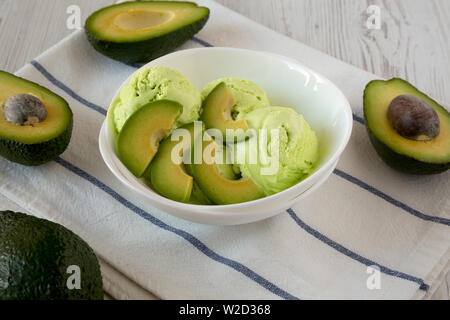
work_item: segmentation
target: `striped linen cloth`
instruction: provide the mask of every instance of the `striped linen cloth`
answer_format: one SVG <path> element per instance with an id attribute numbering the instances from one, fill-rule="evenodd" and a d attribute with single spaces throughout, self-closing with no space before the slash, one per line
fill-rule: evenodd
<path id="1" fill-rule="evenodd" d="M 335 172 L 319 190 L 293 208 L 271 219 L 248 225 L 229 227 L 205 226 L 181 220 L 148 205 L 114 178 L 105 166 L 98 149 L 98 134 L 113 94 L 136 67 L 107 59 L 91 48 L 82 31 L 76 32 L 19 70 L 17 74 L 49 88 L 65 98 L 74 110 L 74 127 L 73 138 L 67 151 L 52 163 L 36 168 L 28 168 L 0 159 L 0 204 L 6 209 L 11 206 L 65 225 L 85 239 L 102 259 L 106 291 L 115 298 L 151 298 L 150 292 L 162 299 L 414 299 L 430 297 L 449 269 L 450 245 L 450 173 L 427 177 L 408 176 L 393 171 L 378 158 L 370 144 L 365 130 L 362 109 L 362 94 L 365 84 L 376 77 L 265 28 L 209 0 L 198 1 L 212 9 L 211 18 L 204 30 L 180 49 L 207 46 L 226 46 L 268 51 L 291 57 L 326 76 L 341 88 L 351 103 L 354 113 L 354 131 L 350 142 Z M 379 289 L 366 284 L 377 284 L 375 269 L 380 271 Z"/>

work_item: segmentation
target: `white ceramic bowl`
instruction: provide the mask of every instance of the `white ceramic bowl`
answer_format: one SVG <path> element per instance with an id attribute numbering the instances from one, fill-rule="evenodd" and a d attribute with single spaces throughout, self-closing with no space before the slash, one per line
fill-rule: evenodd
<path id="1" fill-rule="evenodd" d="M 317 134 L 322 151 L 322 159 L 318 168 L 311 176 L 294 186 L 278 194 L 258 200 L 240 204 L 221 206 L 202 206 L 180 203 L 164 198 L 146 186 L 141 180 L 134 177 L 119 160 L 115 152 L 114 139 L 105 120 L 101 130 L 99 140 L 100 151 L 107 166 L 120 181 L 139 194 L 150 204 L 170 214 L 192 221 L 205 224 L 226 225 L 235 225 L 258 221 L 279 214 L 317 189 L 332 173 L 351 135 L 353 121 L 351 108 L 345 96 L 335 85 L 325 78 L 292 59 L 268 53 L 232 48 L 202 48 L 179 51 L 155 60 L 143 67 L 154 66 L 162 66 L 178 70 L 194 83 L 200 90 L 208 83 L 219 78 L 230 77 L 249 79 L 259 84 L 267 93 L 272 105 L 290 107 L 302 114 Z"/>

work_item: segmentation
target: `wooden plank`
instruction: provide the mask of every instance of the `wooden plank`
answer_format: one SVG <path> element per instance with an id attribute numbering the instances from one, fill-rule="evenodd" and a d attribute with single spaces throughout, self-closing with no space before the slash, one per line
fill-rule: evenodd
<path id="1" fill-rule="evenodd" d="M 445 104 L 450 105 L 450 90 L 446 90 L 446 84 L 450 84 L 450 1 L 444 0 L 375 0 L 249 0 L 245 1 L 227 0 L 216 0 L 226 6 L 266 26 L 346 62 L 386 78 L 397 77 L 405 78 Z M 382 26 L 381 30 L 369 30 L 365 27 L 368 16 L 366 11 L 370 3 L 380 6 Z"/>

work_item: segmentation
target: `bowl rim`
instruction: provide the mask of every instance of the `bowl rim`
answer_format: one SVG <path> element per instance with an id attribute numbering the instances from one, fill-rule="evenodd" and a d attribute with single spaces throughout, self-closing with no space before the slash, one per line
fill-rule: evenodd
<path id="1" fill-rule="evenodd" d="M 117 97 L 124 85 L 137 73 L 146 68 L 157 65 L 160 60 L 165 59 L 169 56 L 173 57 L 182 55 L 204 51 L 224 51 L 257 55 L 262 56 L 271 57 L 290 65 L 295 65 L 297 69 L 302 69 L 308 73 L 312 74 L 328 85 L 333 88 L 343 101 L 345 116 L 348 125 L 343 139 L 336 151 L 332 155 L 329 160 L 324 163 L 308 177 L 289 188 L 278 193 L 263 198 L 242 203 L 223 205 L 200 205 L 178 202 L 167 198 L 159 194 L 149 187 L 147 187 L 151 193 L 145 193 L 136 187 L 118 170 L 112 168 L 106 159 L 102 145 L 103 137 L 103 133 L 108 134 L 110 139 L 112 134 L 109 128 L 108 119 L 104 120 L 100 133 L 99 142 L 100 152 L 104 161 L 112 172 L 122 183 L 143 195 L 151 200 L 159 203 L 164 202 L 165 205 L 180 209 L 180 207 L 193 211 L 198 210 L 203 211 L 208 210 L 212 216 L 214 211 L 226 209 L 239 209 L 260 204 L 266 202 L 280 198 L 296 189 L 300 188 L 302 184 L 327 172 L 330 166 L 337 162 L 349 142 L 353 128 L 353 113 L 349 101 L 340 89 L 330 80 L 321 74 L 311 69 L 300 62 L 292 58 L 270 52 L 238 48 L 222 47 L 206 47 L 181 50 L 175 52 L 161 57 L 145 64 L 136 70 L 122 83 L 113 96 L 109 106 Z M 116 151 L 113 147 L 111 154 L 122 164 L 118 158 Z M 298 195 L 300 199 L 303 193 Z M 128 171 L 124 165 L 124 169 Z M 308 191 L 311 187 L 304 192 Z"/>

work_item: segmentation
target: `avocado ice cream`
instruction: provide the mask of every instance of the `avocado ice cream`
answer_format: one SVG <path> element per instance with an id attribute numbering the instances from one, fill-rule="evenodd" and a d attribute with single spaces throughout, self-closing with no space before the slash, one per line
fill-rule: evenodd
<path id="1" fill-rule="evenodd" d="M 259 129 L 267 129 L 267 143 L 262 144 L 263 151 L 267 153 L 269 161 L 264 164 L 261 163 L 260 156 L 256 157 L 258 161 L 253 161 L 249 155 L 249 145 L 252 138 L 246 142 L 247 145 L 244 163 L 238 163 L 242 176 L 253 180 L 268 196 L 282 191 L 293 186 L 305 178 L 313 171 L 319 155 L 318 148 L 318 140 L 315 133 L 303 117 L 294 110 L 290 108 L 278 107 L 271 107 L 255 110 L 244 117 L 248 122 L 251 128 L 257 130 L 259 139 L 261 139 Z M 270 149 L 277 144 L 272 144 L 272 139 L 278 139 L 279 152 Z M 278 168 L 270 174 L 266 174 L 261 170 L 265 168 L 268 173 L 270 167 Z M 271 136 L 272 129 L 278 129 L 278 135 Z M 278 161 L 278 166 L 274 166 L 274 161 Z M 257 155 L 261 155 L 260 150 Z"/>
<path id="2" fill-rule="evenodd" d="M 231 112 L 232 118 L 235 120 L 242 120 L 246 114 L 254 110 L 262 108 L 269 107 L 270 103 L 264 90 L 257 84 L 249 80 L 234 78 L 221 78 L 223 79 L 218 79 L 206 85 L 202 92 L 202 100 L 205 100 L 207 96 L 211 93 L 216 86 L 223 82 L 229 87 L 232 92 L 235 99 L 236 103 Z"/>
<path id="3" fill-rule="evenodd" d="M 109 108 L 108 115 L 110 127 L 115 129 L 115 133 L 120 132 L 127 119 L 136 111 L 148 103 L 160 100 L 172 100 L 180 103 L 183 107 L 183 112 L 177 120 L 173 129 L 192 122 L 198 119 L 201 111 L 201 95 L 199 90 L 183 75 L 178 71 L 163 67 L 156 66 L 144 69 L 134 74 L 127 84 L 122 87 L 117 98 L 113 102 Z"/>

